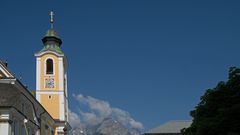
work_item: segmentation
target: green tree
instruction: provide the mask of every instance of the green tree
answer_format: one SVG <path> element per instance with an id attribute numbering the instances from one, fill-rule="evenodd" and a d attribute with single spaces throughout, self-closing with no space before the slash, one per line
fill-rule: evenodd
<path id="1" fill-rule="evenodd" d="M 190 114 L 193 118 L 193 122 L 191 126 L 188 128 L 182 130 L 182 134 L 185 135 L 240 135 L 240 69 L 235 67 L 231 67 L 229 71 L 229 76 L 228 81 L 224 82 L 223 81 L 219 82 L 217 86 L 216 87 L 212 89 L 208 89 L 205 93 L 200 99 L 200 103 L 195 107 L 195 110 L 191 111 Z"/>

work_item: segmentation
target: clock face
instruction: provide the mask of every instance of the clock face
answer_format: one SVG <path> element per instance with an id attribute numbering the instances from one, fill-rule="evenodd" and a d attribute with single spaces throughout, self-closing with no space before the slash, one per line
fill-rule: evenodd
<path id="1" fill-rule="evenodd" d="M 49 78 L 45 79 L 45 88 L 54 88 L 54 79 L 52 78 Z"/>

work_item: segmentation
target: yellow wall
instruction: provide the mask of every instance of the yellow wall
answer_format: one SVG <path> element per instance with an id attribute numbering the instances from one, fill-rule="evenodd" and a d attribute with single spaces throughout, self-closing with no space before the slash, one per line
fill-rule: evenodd
<path id="1" fill-rule="evenodd" d="M 59 119 L 59 95 L 53 94 L 52 93 L 51 98 L 49 98 L 49 94 L 42 94 L 41 97 L 41 103 L 51 116 L 55 119 Z"/>
<path id="2" fill-rule="evenodd" d="M 59 64 L 58 57 L 56 55 L 52 54 L 46 54 L 42 56 L 41 57 L 41 65 L 40 84 L 41 84 L 40 87 L 41 90 L 55 90 L 59 90 Z M 45 70 L 46 62 L 45 64 L 47 58 L 52 58 L 54 61 L 54 74 L 52 75 L 46 75 Z M 53 78 L 54 80 L 54 86 L 56 87 L 49 89 L 51 88 L 47 88 L 47 89 L 45 87 L 45 78 Z"/>
<path id="3" fill-rule="evenodd" d="M 58 135 L 57 131 L 55 129 L 55 134 L 53 135 Z"/>
<path id="4" fill-rule="evenodd" d="M 40 98 L 40 102 L 43 106 L 49 113 L 54 119 L 58 119 L 60 118 L 59 113 L 60 104 L 59 97 L 60 99 L 59 95 L 55 94 L 51 94 L 54 91 L 59 90 L 59 61 L 57 56 L 53 54 L 44 54 L 44 55 L 40 57 L 40 64 L 41 68 L 40 77 L 40 90 L 45 91 L 43 90 L 47 90 L 46 92 L 50 94 L 42 94 L 41 94 Z M 49 58 L 53 59 L 53 64 L 54 62 L 53 69 L 53 75 L 50 75 L 46 74 L 46 60 Z M 54 80 L 54 88 L 45 88 L 45 79 L 47 78 L 53 78 Z M 48 97 L 51 96 L 51 98 Z"/>

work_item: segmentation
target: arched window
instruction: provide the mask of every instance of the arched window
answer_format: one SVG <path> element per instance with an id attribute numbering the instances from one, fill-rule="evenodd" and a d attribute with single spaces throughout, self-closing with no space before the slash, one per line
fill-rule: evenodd
<path id="1" fill-rule="evenodd" d="M 47 59 L 46 64 L 46 74 L 53 74 L 53 60 L 51 59 Z"/>

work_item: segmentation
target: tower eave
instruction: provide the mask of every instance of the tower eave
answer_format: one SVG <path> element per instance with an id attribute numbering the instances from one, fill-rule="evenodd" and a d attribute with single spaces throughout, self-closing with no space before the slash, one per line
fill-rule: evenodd
<path id="1" fill-rule="evenodd" d="M 57 56 L 64 57 L 66 56 L 64 54 L 60 54 L 54 51 L 46 50 L 48 51 L 38 52 L 33 55 L 36 57 L 40 57 L 44 55 L 45 54 L 53 54 Z"/>

